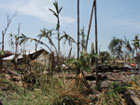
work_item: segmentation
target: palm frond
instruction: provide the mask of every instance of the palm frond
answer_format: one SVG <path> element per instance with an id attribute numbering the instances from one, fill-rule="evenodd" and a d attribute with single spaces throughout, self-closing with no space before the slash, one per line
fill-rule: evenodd
<path id="1" fill-rule="evenodd" d="M 60 13 L 63 8 L 64 7 L 61 7 L 58 12 L 60 15 Z"/>
<path id="2" fill-rule="evenodd" d="M 58 18 L 58 16 L 56 12 L 51 9 L 49 9 L 53 14 L 55 16 Z"/>

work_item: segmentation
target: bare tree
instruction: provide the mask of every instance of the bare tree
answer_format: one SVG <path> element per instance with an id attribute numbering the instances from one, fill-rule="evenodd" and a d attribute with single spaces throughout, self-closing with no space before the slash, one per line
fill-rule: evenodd
<path id="1" fill-rule="evenodd" d="M 5 30 L 2 30 L 2 51 L 4 51 L 4 44 L 5 36 L 9 27 L 11 23 L 13 18 L 17 15 L 15 14 L 12 16 L 10 18 L 8 14 L 7 17 L 7 23 L 6 28 L 3 29 Z"/>

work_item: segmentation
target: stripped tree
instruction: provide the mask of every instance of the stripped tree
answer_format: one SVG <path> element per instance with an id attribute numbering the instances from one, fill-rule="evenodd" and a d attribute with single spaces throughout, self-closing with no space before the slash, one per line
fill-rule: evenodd
<path id="1" fill-rule="evenodd" d="M 12 21 L 12 19 L 17 15 L 15 14 L 12 16 L 10 18 L 8 14 L 7 17 L 7 23 L 6 28 L 3 29 L 5 30 L 2 30 L 2 51 L 4 51 L 4 46 L 5 36 Z"/>

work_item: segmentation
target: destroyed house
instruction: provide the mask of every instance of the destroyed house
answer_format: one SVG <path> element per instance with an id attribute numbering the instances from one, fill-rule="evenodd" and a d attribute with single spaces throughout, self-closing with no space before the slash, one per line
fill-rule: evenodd
<path id="1" fill-rule="evenodd" d="M 25 51 L 26 52 L 18 56 L 17 63 L 18 64 L 27 63 L 28 64 L 33 61 L 37 62 L 46 66 L 47 68 L 49 64 L 49 54 L 46 50 L 42 49 L 35 52 L 33 52 L 29 53 L 31 52 L 28 53 Z M 13 64 L 15 62 L 14 57 L 13 58 L 11 61 Z"/>

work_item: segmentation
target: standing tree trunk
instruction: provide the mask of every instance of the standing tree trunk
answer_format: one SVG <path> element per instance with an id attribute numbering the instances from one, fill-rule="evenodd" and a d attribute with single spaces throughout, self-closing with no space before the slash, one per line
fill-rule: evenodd
<path id="1" fill-rule="evenodd" d="M 96 0 L 95 1 L 95 48 L 97 56 L 98 54 L 98 43 L 97 30 L 97 12 L 96 7 L 97 9 Z M 99 84 L 98 71 L 98 59 L 96 57 L 96 89 L 100 90 L 99 89 Z"/>
<path id="2" fill-rule="evenodd" d="M 59 41 L 60 37 L 60 25 L 59 16 L 58 18 L 58 24 L 59 26 L 57 30 L 58 40 L 58 48 L 57 59 L 58 71 L 60 71 L 60 39 Z"/>
<path id="3" fill-rule="evenodd" d="M 2 33 L 2 45 L 1 43 L 2 47 L 2 53 L 4 53 L 4 37 L 5 35 L 3 30 Z M 3 59 L 1 57 L 0 62 L 0 69 L 3 68 Z"/>
<path id="4" fill-rule="evenodd" d="M 20 29 L 20 23 L 18 27 L 18 32 L 17 36 L 15 40 L 15 70 L 17 70 L 17 65 L 18 53 L 18 49 L 19 41 Z"/>
<path id="5" fill-rule="evenodd" d="M 138 55 L 138 51 L 136 47 L 136 58 Z"/>
<path id="6" fill-rule="evenodd" d="M 59 32 L 57 32 L 58 36 L 58 56 L 60 53 L 60 26 L 59 17 L 58 20 L 59 27 L 57 31 Z"/>
<path id="7" fill-rule="evenodd" d="M 50 70 L 49 73 L 51 75 L 52 75 L 54 71 L 55 63 L 54 56 L 54 52 L 52 52 L 49 56 L 49 62 L 50 60 L 49 66 L 50 64 L 49 69 Z"/>
<path id="8" fill-rule="evenodd" d="M 93 0 L 93 2 L 91 12 L 89 23 L 87 36 L 86 43 L 86 48 L 85 49 L 87 50 L 88 43 L 89 37 L 90 32 L 91 28 L 93 15 L 93 11 L 95 6 L 95 0 Z"/>
<path id="9" fill-rule="evenodd" d="M 79 14 L 80 16 L 79 9 L 79 0 L 77 0 L 77 59 L 79 59 L 79 50 L 80 52 L 79 43 L 79 36 L 80 32 L 79 34 L 80 26 L 80 19 Z M 80 68 L 77 69 L 77 74 L 81 73 L 80 72 Z"/>
<path id="10" fill-rule="evenodd" d="M 35 43 L 35 52 L 37 52 L 37 45 L 38 45 L 36 41 Z"/>
<path id="11" fill-rule="evenodd" d="M 72 58 L 71 57 L 72 47 L 71 47 L 68 55 L 68 59 Z"/>
<path id="12" fill-rule="evenodd" d="M 16 15 L 15 13 L 13 16 L 9 18 L 8 14 L 7 17 L 7 24 L 5 29 L 3 30 L 2 31 L 2 51 L 4 51 L 4 39 L 6 34 L 11 22 L 12 22 L 12 20 Z"/>
<path id="13" fill-rule="evenodd" d="M 59 15 L 58 13 L 58 18 L 57 22 L 58 26 L 57 30 L 58 42 L 58 48 L 57 57 L 57 61 L 58 71 L 60 71 L 60 24 Z"/>
<path id="14" fill-rule="evenodd" d="M 4 35 L 5 37 L 4 31 L 2 31 L 2 51 L 4 51 Z"/>
<path id="15" fill-rule="evenodd" d="M 134 49 L 132 49 L 132 59 L 134 59 Z"/>

